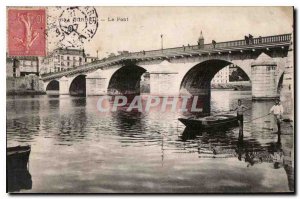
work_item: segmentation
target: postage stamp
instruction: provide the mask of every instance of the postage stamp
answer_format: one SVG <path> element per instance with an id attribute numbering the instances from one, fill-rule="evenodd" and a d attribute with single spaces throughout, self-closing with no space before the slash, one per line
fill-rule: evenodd
<path id="1" fill-rule="evenodd" d="M 46 38 L 45 34 L 46 22 L 46 13 L 45 9 L 8 9 L 8 52 L 10 56 L 45 56 L 46 52 Z"/>

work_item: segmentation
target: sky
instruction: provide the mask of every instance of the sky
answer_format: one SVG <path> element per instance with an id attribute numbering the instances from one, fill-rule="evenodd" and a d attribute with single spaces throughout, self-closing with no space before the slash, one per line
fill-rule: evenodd
<path id="1" fill-rule="evenodd" d="M 88 54 L 95 56 L 98 49 L 100 58 L 105 57 L 110 53 L 117 53 L 117 51 L 127 50 L 132 52 L 136 51 L 157 49 L 161 49 L 161 39 L 160 35 L 163 34 L 163 42 L 164 48 L 186 45 L 196 45 L 201 30 L 206 43 L 211 43 L 212 39 L 218 42 L 243 39 L 245 35 L 251 34 L 255 37 L 289 33 L 293 31 L 293 7 L 95 7 L 98 15 L 99 26 L 94 36 L 90 41 L 86 41 L 82 46 Z M 59 46 L 58 40 L 54 35 L 54 31 L 50 31 L 48 39 L 48 52 Z M 53 7 L 48 7 L 48 14 L 56 21 L 64 7 L 58 9 Z M 128 21 L 108 21 L 108 17 L 116 19 L 119 17 L 124 18 L 128 18 Z"/>

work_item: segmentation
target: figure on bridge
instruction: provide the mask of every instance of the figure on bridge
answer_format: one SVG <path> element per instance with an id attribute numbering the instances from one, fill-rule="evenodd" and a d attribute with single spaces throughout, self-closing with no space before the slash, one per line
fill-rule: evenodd
<path id="1" fill-rule="evenodd" d="M 212 41 L 213 48 L 217 47 L 216 46 L 216 42 L 217 41 L 213 40 Z"/>
<path id="2" fill-rule="evenodd" d="M 254 44 L 254 40 L 253 35 L 249 34 L 248 36 L 245 36 L 245 41 L 247 45 L 249 45 Z"/>
<path id="3" fill-rule="evenodd" d="M 249 44 L 254 44 L 254 40 L 252 35 L 250 33 L 248 39 L 249 37 Z"/>
<path id="4" fill-rule="evenodd" d="M 249 37 L 247 36 L 245 36 L 245 41 L 248 46 L 249 43 Z"/>

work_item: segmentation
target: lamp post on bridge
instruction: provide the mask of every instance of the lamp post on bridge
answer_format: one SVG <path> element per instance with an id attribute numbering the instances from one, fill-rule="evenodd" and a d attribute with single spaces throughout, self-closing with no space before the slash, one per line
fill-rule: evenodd
<path id="1" fill-rule="evenodd" d="M 163 34 L 159 35 L 161 36 L 161 49 L 163 52 Z"/>

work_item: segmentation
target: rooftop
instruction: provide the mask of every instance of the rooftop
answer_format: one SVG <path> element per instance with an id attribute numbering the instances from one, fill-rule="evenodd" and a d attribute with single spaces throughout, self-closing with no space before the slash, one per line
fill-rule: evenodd
<path id="1" fill-rule="evenodd" d="M 62 48 L 58 48 L 52 51 L 55 52 L 56 52 L 60 54 L 71 55 L 81 55 L 85 56 L 85 54 L 84 49 L 78 49 Z"/>
<path id="2" fill-rule="evenodd" d="M 34 56 L 7 56 L 7 60 L 10 59 L 24 60 L 37 61 L 38 61 L 38 57 Z"/>

